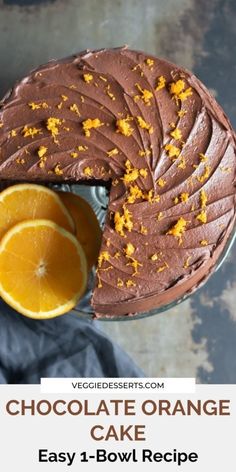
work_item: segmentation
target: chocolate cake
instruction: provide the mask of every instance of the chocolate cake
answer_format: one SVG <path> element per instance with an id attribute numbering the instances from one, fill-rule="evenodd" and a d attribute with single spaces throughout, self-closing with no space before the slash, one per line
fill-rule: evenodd
<path id="1" fill-rule="evenodd" d="M 61 61 L 53 61 L 33 71 L 13 88 L 1 103 L 0 122 L 0 179 L 10 181 L 87 183 L 93 185 L 97 183 L 110 186 L 109 204 L 97 269 L 97 275 L 92 302 L 96 316 L 119 316 L 141 312 L 165 305 L 195 290 L 212 272 L 228 241 L 235 225 L 235 135 L 227 117 L 202 83 L 191 73 L 164 60 L 125 47 L 84 52 Z"/>

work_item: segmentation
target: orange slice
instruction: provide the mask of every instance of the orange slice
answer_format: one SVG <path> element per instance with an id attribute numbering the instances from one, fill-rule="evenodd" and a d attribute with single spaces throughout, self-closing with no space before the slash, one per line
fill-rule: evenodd
<path id="1" fill-rule="evenodd" d="M 87 268 L 86 259 L 82 248 L 75 236 L 49 220 L 30 220 L 16 225 L 7 232 L 0 242 L 0 295 L 6 302 L 20 313 L 31 318 L 43 319 L 50 318 L 66 313 L 75 306 L 86 288 L 87 276 Z"/>
<path id="2" fill-rule="evenodd" d="M 0 193 L 0 239 L 6 232 L 6 231 L 19 222 L 31 219 L 48 219 L 53 221 L 65 229 L 72 232 L 74 231 L 74 225 L 73 220 L 70 214 L 63 204 L 58 195 L 53 191 L 43 186 L 34 184 L 18 184 L 7 188 Z"/>
<path id="3" fill-rule="evenodd" d="M 86 200 L 85 200 L 79 196 L 69 192 L 61 192 L 59 193 L 63 203 L 69 211 L 72 216 L 75 223 L 76 231 L 76 236 L 78 240 L 83 248 L 86 256 L 88 265 L 88 269 L 91 269 L 93 265 L 97 263 L 99 252 L 101 246 L 101 242 L 102 232 L 99 223 L 95 214 L 93 210 Z"/>

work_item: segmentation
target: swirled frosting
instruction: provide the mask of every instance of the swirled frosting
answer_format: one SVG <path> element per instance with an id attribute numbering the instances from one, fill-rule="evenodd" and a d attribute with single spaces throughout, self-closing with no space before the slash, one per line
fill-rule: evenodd
<path id="1" fill-rule="evenodd" d="M 92 301 L 97 316 L 113 316 L 131 314 L 162 306 L 191 292 L 208 277 L 225 247 L 234 226 L 235 218 L 235 135 L 227 118 L 220 107 L 201 82 L 191 73 L 166 61 L 125 48 L 87 51 L 61 61 L 53 61 L 37 69 L 17 84 L 1 102 L 0 119 L 0 179 L 5 180 L 44 182 L 97 182 L 110 186 L 110 199 L 97 268 L 97 279 Z"/>

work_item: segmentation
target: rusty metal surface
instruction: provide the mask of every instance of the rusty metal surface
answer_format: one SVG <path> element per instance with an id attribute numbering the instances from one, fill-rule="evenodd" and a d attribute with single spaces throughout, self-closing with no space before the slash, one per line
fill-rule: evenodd
<path id="1" fill-rule="evenodd" d="M 236 58 L 235 54 L 236 34 L 235 24 L 236 18 L 236 0 L 151 0 L 85 0 L 0 0 L 0 91 L 1 95 L 19 78 L 23 76 L 28 70 L 50 59 L 61 57 L 88 48 L 110 47 L 125 44 L 165 57 L 193 70 L 213 92 L 236 127 Z M 199 292 L 178 307 L 155 317 L 128 323 L 110 323 L 99 322 L 100 329 L 104 330 L 131 354 L 133 358 L 144 370 L 148 376 L 196 376 L 198 381 L 212 383 L 236 383 L 236 268 L 235 264 L 236 250 L 235 244 L 233 249 L 222 267 Z"/>

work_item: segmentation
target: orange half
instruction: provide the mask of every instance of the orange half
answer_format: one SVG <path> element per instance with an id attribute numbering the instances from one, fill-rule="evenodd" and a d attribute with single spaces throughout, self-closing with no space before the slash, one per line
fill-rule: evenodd
<path id="1" fill-rule="evenodd" d="M 34 219 L 46 219 L 51 220 L 67 230 L 73 232 L 74 230 L 74 225 L 73 220 L 70 214 L 63 204 L 58 195 L 53 191 L 43 186 L 35 184 L 18 184 L 7 188 L 0 193 L 0 238 L 14 225 L 25 220 Z"/>
<path id="2" fill-rule="evenodd" d="M 88 267 L 89 271 L 92 267 L 92 266 L 97 264 L 97 261 L 101 245 L 102 232 L 98 221 L 94 211 L 87 201 L 81 197 L 75 194 L 68 192 L 59 192 L 60 197 L 63 203 L 66 207 L 72 216 L 75 223 L 76 232 L 76 236 L 78 240 L 83 248 L 87 259 Z"/>
<path id="3" fill-rule="evenodd" d="M 87 278 L 87 264 L 83 249 L 76 238 L 69 232 L 49 220 L 30 220 L 16 225 L 7 232 L 0 242 L 0 296 L 11 306 L 20 313 L 28 317 L 40 319 L 51 318 L 66 313 L 75 306 L 86 288 Z"/>

